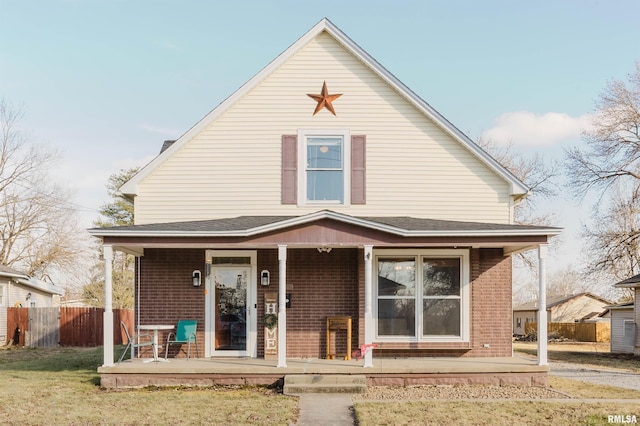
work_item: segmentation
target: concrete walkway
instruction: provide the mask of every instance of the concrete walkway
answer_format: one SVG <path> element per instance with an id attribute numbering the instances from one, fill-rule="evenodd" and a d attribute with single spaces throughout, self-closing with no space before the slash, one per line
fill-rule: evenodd
<path id="1" fill-rule="evenodd" d="M 355 423 L 352 406 L 352 398 L 350 394 L 329 394 L 310 393 L 299 395 L 299 406 L 300 412 L 297 426 L 353 426 Z"/>

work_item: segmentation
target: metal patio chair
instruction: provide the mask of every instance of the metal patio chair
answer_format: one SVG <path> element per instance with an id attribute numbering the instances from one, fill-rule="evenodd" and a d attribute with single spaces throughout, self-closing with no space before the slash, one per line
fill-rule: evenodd
<path id="1" fill-rule="evenodd" d="M 125 333 L 127 338 L 127 344 L 123 352 L 118 361 L 119 365 L 130 348 L 132 352 L 130 357 L 133 358 L 133 352 L 135 348 L 139 348 L 149 346 L 151 346 L 155 353 L 156 348 L 152 347 L 155 345 L 152 334 L 138 334 L 130 335 L 126 325 L 123 321 L 120 321 L 121 326 Z M 141 341 L 142 338 L 145 341 Z"/>
<path id="2" fill-rule="evenodd" d="M 190 357 L 190 346 L 192 342 L 195 343 L 196 351 L 196 359 L 199 353 L 196 336 L 197 324 L 197 320 L 179 320 L 175 331 L 168 334 L 165 352 L 165 359 L 167 359 L 170 344 L 187 344 L 187 361 Z"/>

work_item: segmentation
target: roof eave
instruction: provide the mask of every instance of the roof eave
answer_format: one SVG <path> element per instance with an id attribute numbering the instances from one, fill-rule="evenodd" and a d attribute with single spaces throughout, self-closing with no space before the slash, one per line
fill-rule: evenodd
<path id="1" fill-rule="evenodd" d="M 269 232 L 277 231 L 291 227 L 305 224 L 324 219 L 330 219 L 349 224 L 363 227 L 404 237 L 469 237 L 544 236 L 552 237 L 559 234 L 562 230 L 558 228 L 551 228 L 504 230 L 408 230 L 376 222 L 325 210 L 257 227 L 239 230 L 225 231 L 183 231 L 169 230 L 165 231 L 155 230 L 125 230 L 114 228 L 109 229 L 97 228 L 89 230 L 90 235 L 98 237 L 111 236 L 146 237 L 249 237 Z"/>

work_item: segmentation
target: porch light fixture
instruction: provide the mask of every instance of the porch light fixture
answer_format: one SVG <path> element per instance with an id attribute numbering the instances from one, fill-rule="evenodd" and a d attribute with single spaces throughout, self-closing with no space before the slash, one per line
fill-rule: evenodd
<path id="1" fill-rule="evenodd" d="M 198 287 L 201 286 L 201 272 L 198 270 L 194 270 L 192 274 L 192 283 L 194 287 Z"/>
<path id="2" fill-rule="evenodd" d="M 270 274 L 268 270 L 262 270 L 261 273 L 261 280 L 260 282 L 262 286 L 268 286 L 270 283 Z"/>
<path id="3" fill-rule="evenodd" d="M 26 300 L 29 300 L 32 296 L 31 292 L 28 292 L 26 296 Z"/>
<path id="4" fill-rule="evenodd" d="M 332 249 L 331 247 L 326 247 L 322 246 L 324 247 L 318 247 L 317 249 L 319 253 L 329 253 L 333 250 Z"/>

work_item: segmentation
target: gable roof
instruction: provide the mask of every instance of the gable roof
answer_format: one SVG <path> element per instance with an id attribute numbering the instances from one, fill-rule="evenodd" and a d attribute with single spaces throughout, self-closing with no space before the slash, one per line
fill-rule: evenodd
<path id="1" fill-rule="evenodd" d="M 609 305 L 611 304 L 611 301 L 596 295 L 589 292 L 583 292 L 578 294 L 568 295 L 563 295 L 557 296 L 547 297 L 546 306 L 548 310 L 552 308 L 563 304 L 569 301 L 583 296 L 590 297 L 597 300 Z M 533 302 L 528 302 L 513 308 L 513 311 L 531 311 L 538 310 L 538 301 L 531 301 Z"/>
<path id="2" fill-rule="evenodd" d="M 172 144 L 162 150 L 160 154 L 145 166 L 119 189 L 124 196 L 136 195 L 139 183 L 185 144 L 196 136 L 245 95 L 256 87 L 268 76 L 304 47 L 307 43 L 324 32 L 328 33 L 343 47 L 357 58 L 366 66 L 393 88 L 411 104 L 467 149 L 509 184 L 511 189 L 511 194 L 521 198 L 528 195 L 529 189 L 509 171 L 445 118 L 437 111 L 399 80 L 325 17 L 310 30 L 236 91 L 222 102 Z"/>
<path id="3" fill-rule="evenodd" d="M 94 236 L 124 236 L 147 237 L 165 236 L 178 237 L 199 237 L 203 236 L 222 237 L 247 237 L 305 224 L 324 219 L 330 219 L 349 224 L 385 232 L 404 237 L 459 236 L 530 236 L 535 235 L 548 236 L 560 233 L 560 228 L 538 226 L 467 222 L 414 218 L 410 217 L 356 217 L 328 210 L 324 210 L 300 216 L 244 216 L 233 218 L 193 221 L 96 228 L 90 229 L 90 234 Z"/>

